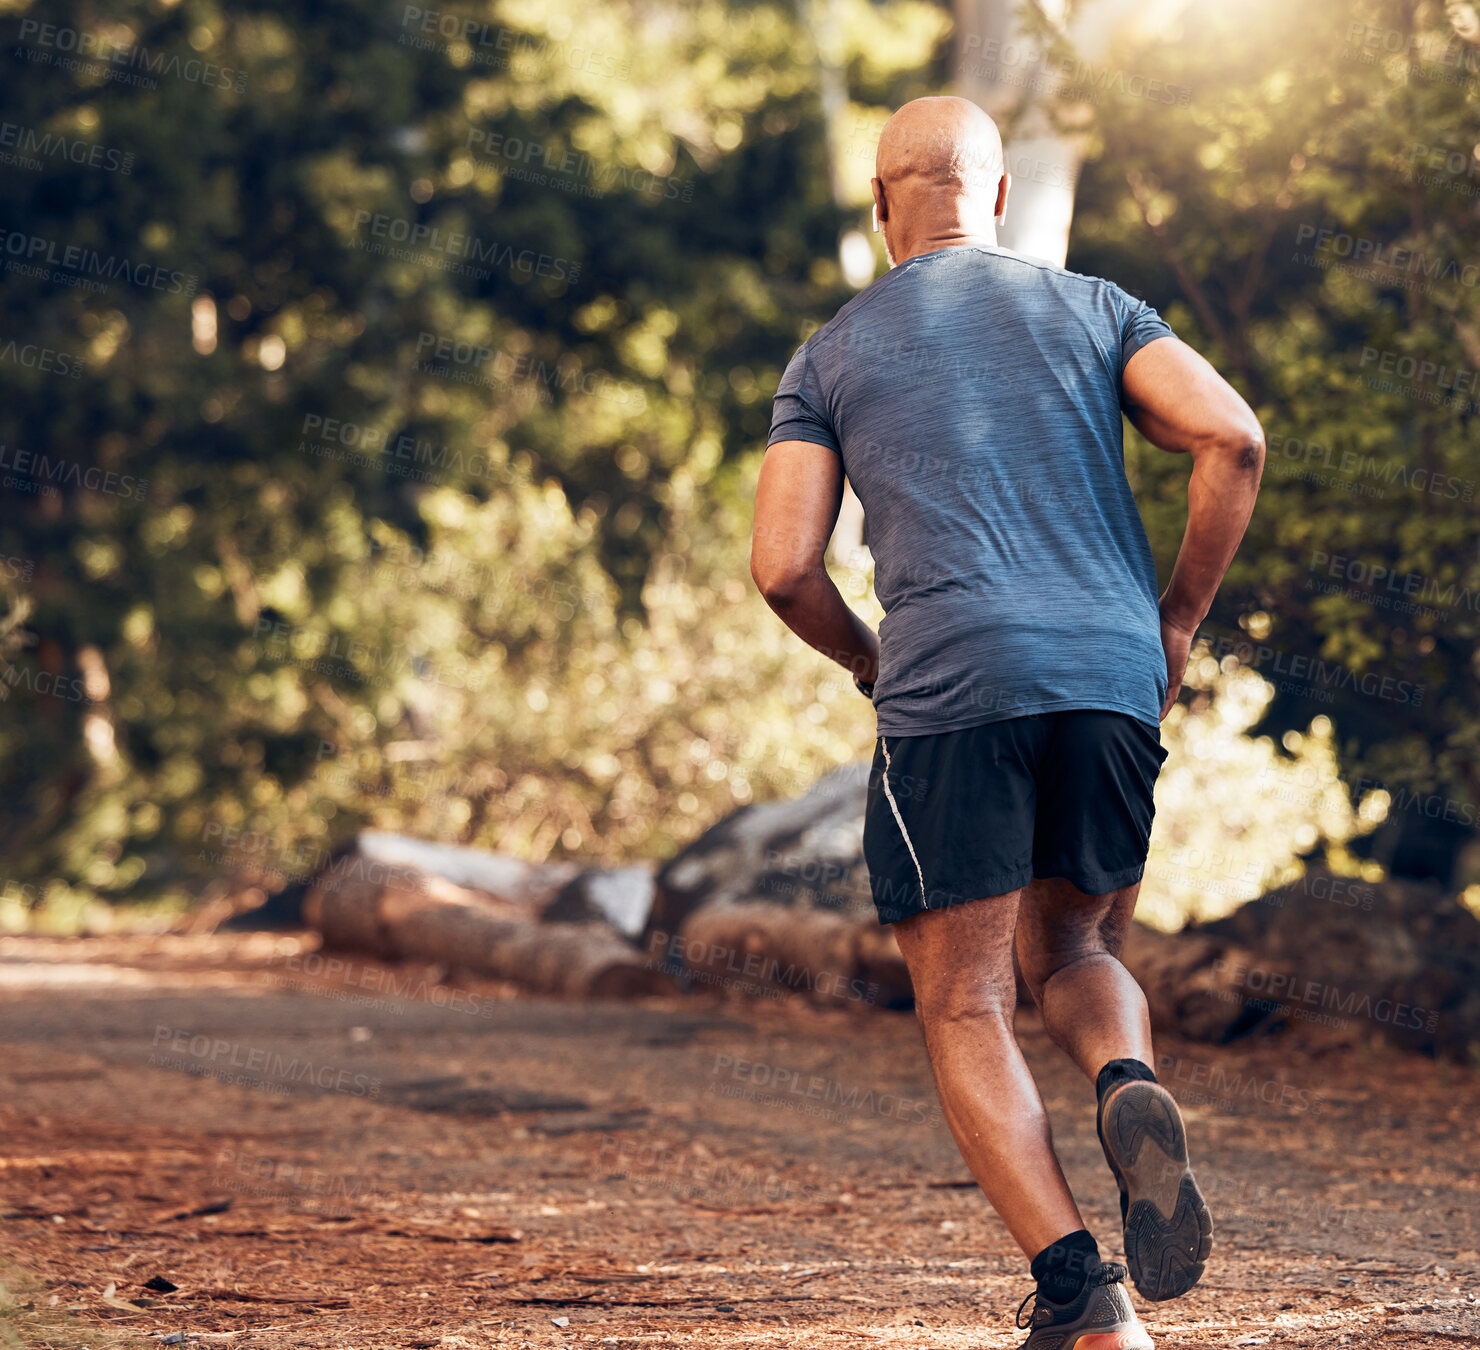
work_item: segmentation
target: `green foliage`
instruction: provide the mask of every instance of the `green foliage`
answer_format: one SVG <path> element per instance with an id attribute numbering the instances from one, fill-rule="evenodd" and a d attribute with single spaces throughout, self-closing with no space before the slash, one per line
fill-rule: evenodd
<path id="1" fill-rule="evenodd" d="M 1475 644 L 1480 617 L 1480 562 L 1475 529 L 1480 437 L 1474 372 L 1480 368 L 1480 270 L 1474 265 L 1474 222 L 1480 182 L 1474 152 L 1480 53 L 1455 38 L 1440 4 L 1257 2 L 1234 7 L 1196 6 L 1162 39 L 1118 55 L 1123 64 L 1191 87 L 1188 109 L 1131 99 L 1106 100 L 1096 114 L 1093 152 L 1079 191 L 1071 266 L 1123 278 L 1238 384 L 1262 419 L 1269 443 L 1263 490 L 1250 532 L 1212 614 L 1216 652 L 1241 652 L 1276 688 L 1261 725 L 1277 732 L 1324 713 L 1335 723 L 1346 775 L 1476 803 L 1480 795 L 1480 676 Z M 1185 516 L 1185 468 L 1137 438 L 1127 457 L 1163 576 L 1170 565 Z M 1408 357 L 1432 364 L 1422 378 L 1398 376 Z"/>
<path id="2" fill-rule="evenodd" d="M 126 0 L 104 12 L 46 3 L 7 7 L 3 118 L 49 148 L 3 172 L 4 221 L 48 274 L 7 274 L 0 337 L 66 354 L 79 378 L 0 354 L 0 440 L 11 476 L 0 489 L 1 614 L 11 613 L 0 716 L 6 911 L 188 895 L 225 869 L 279 878 L 311 868 L 366 821 L 528 853 L 619 857 L 670 850 L 735 801 L 798 787 L 866 742 L 866 707 L 853 691 L 804 699 L 821 669 L 764 610 L 745 574 L 748 498 L 776 378 L 808 323 L 845 300 L 813 43 L 787 4 L 511 1 L 439 9 L 346 2 L 290 9 Z M 946 29 L 933 6 L 852 0 L 833 54 L 885 105 Z M 105 267 L 156 265 L 164 280 L 79 288 L 66 246 L 85 245 Z M 56 139 L 119 151 L 112 168 L 51 152 Z"/>

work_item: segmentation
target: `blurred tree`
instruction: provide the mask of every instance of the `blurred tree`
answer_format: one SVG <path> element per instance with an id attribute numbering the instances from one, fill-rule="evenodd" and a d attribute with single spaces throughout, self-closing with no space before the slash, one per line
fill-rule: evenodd
<path id="1" fill-rule="evenodd" d="M 1460 847 L 1473 838 L 1480 792 L 1480 554 L 1475 527 L 1480 438 L 1475 391 L 1480 363 L 1480 277 L 1471 248 L 1480 190 L 1475 144 L 1480 132 L 1480 57 L 1454 35 L 1441 4 L 1321 2 L 1297 7 L 1260 0 L 1233 10 L 1192 6 L 1157 39 L 1121 48 L 1079 83 L 1094 114 L 1094 143 L 1080 184 L 1069 266 L 1112 276 L 1152 302 L 1242 389 L 1263 419 L 1270 446 L 1259 508 L 1208 626 L 1215 655 L 1253 665 L 1275 688 L 1261 726 L 1276 730 L 1330 717 L 1354 797 L 1376 790 L 1389 802 L 1389 821 L 1371 840 L 1379 861 L 1411 875 L 1455 876 Z M 1185 510 L 1185 467 L 1136 438 L 1127 457 L 1163 576 L 1171 564 Z M 1128 94 L 1137 76 L 1189 87 L 1188 108 Z"/>
<path id="2" fill-rule="evenodd" d="M 744 795 L 744 755 L 718 776 L 692 743 L 738 686 L 680 681 L 674 615 L 713 623 L 715 602 L 743 572 L 745 480 L 725 466 L 764 438 L 773 383 L 809 321 L 848 294 L 835 260 L 838 229 L 809 37 L 788 5 L 507 0 L 439 9 L 346 1 L 288 9 L 182 0 L 127 0 L 104 9 L 42 3 L 3 5 L 11 71 L 0 84 L 6 277 L 0 352 L 0 581 L 14 606 L 0 689 L 0 837 L 11 909 L 190 893 L 225 864 L 291 873 L 373 816 L 414 820 L 419 829 L 533 852 L 661 847 Z M 858 98 L 889 104 L 934 58 L 948 21 L 927 3 L 843 4 L 843 63 Z M 599 670 L 645 653 L 667 710 L 582 745 Z M 766 691 L 769 722 L 746 730 L 755 755 L 793 747 L 796 785 L 838 760 L 843 738 Z M 745 689 L 780 677 L 781 639 L 754 626 L 760 651 L 725 656 Z M 404 770 L 418 764 L 446 780 L 431 796 Z M 681 556 L 689 573 L 651 589 Z"/>

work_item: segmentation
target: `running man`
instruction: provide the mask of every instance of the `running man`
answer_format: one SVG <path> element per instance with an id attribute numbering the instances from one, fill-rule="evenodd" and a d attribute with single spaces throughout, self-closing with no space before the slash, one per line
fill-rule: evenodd
<path id="1" fill-rule="evenodd" d="M 1120 1191 L 1128 1273 L 1147 1300 L 1175 1298 L 1194 1286 L 1210 1253 L 1212 1222 L 1189 1165 L 1183 1124 L 1172 1096 L 1156 1082 L 1146 999 L 1119 959 L 1147 859 L 1155 781 L 1165 756 L 1158 725 L 1178 696 L 1191 645 L 1251 517 L 1265 457 L 1262 429 L 1246 402 L 1148 306 L 1108 281 L 1072 273 L 996 246 L 1010 188 L 996 124 L 964 98 L 923 98 L 903 106 L 882 130 L 872 190 L 891 268 L 797 350 L 780 383 L 757 494 L 751 573 L 772 607 L 802 639 L 848 668 L 877 711 L 878 731 L 863 843 L 880 923 L 892 924 L 912 975 L 918 1015 L 949 1127 L 972 1173 L 1026 1256 L 1037 1288 L 1025 1350 L 1135 1350 L 1152 1346 L 1122 1285 L 1127 1267 L 1102 1260 L 1058 1164 L 1041 1098 L 1014 1037 L 1015 959 L 1051 1037 L 1097 1086 L 1099 1137 Z M 1166 590 L 1158 598 L 1154 560 L 1124 472 L 1122 412 L 1159 448 L 1191 455 L 1188 526 Z M 884 618 L 877 637 L 845 603 L 823 566 L 847 475 L 865 510 Z"/>

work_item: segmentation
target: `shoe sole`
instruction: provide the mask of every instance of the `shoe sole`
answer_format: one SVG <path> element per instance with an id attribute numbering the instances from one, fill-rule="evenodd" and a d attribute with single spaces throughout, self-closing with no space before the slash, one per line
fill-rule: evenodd
<path id="1" fill-rule="evenodd" d="M 1079 1336 L 1064 1350 L 1154 1350 L 1153 1342 L 1142 1327 L 1131 1331 L 1089 1333 Z"/>
<path id="2" fill-rule="evenodd" d="M 1210 1212 L 1190 1169 L 1184 1125 L 1172 1096 L 1161 1085 L 1137 1080 L 1115 1089 L 1106 1100 L 1100 1120 L 1103 1151 L 1125 1199 L 1124 1238 L 1127 1265 L 1134 1284 L 1143 1297 L 1156 1303 L 1184 1295 L 1197 1284 L 1211 1251 L 1213 1227 Z M 1112 1346 L 1094 1347 L 1081 1340 L 1082 1350 L 1112 1350 Z"/>

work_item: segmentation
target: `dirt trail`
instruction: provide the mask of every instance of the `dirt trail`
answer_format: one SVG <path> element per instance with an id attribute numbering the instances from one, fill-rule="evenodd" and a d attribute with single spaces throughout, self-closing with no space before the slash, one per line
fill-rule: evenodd
<path id="1" fill-rule="evenodd" d="M 493 985 L 436 986 L 427 972 L 352 960 L 329 975 L 305 958 L 302 937 L 0 941 L 0 1251 L 10 1260 L 0 1345 L 155 1345 L 177 1331 L 230 1347 L 809 1347 L 1015 1347 L 1012 1313 L 1028 1288 L 1019 1254 L 968 1178 L 940 1117 L 915 1022 L 909 1014 L 668 1000 L 631 1004 L 569 1004 L 519 998 Z M 1181 1302 L 1141 1310 L 1160 1347 L 1428 1347 L 1480 1344 L 1480 1079 L 1472 1072 L 1368 1047 L 1325 1050 L 1286 1039 L 1225 1049 L 1161 1041 L 1162 1075 L 1184 1104 L 1199 1173 L 1214 1205 L 1217 1245 L 1204 1285 Z M 1115 1191 L 1095 1141 L 1091 1091 L 1025 1014 L 1019 1030 L 1048 1102 L 1067 1173 L 1106 1252 L 1120 1255 Z"/>

